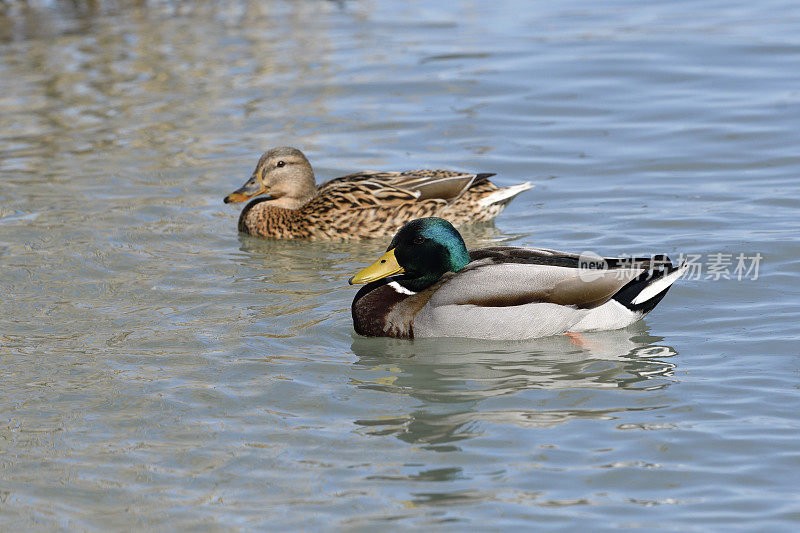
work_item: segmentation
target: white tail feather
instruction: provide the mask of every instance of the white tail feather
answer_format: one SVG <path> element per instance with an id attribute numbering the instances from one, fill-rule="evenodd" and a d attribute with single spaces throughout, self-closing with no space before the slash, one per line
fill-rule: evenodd
<path id="1" fill-rule="evenodd" d="M 489 195 L 483 198 L 479 202 L 479 204 L 484 207 L 511 199 L 521 193 L 534 187 L 529 181 L 518 185 L 501 188 Z"/>
<path id="2" fill-rule="evenodd" d="M 684 264 L 675 271 L 655 281 L 643 289 L 631 302 L 634 306 L 640 304 L 656 296 L 668 288 L 683 275 L 689 265 Z"/>

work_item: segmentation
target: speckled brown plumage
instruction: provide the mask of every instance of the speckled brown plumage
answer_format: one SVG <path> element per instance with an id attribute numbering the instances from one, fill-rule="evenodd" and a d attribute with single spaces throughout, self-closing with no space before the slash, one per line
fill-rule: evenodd
<path id="1" fill-rule="evenodd" d="M 414 218 L 440 216 L 458 225 L 489 221 L 498 215 L 515 196 L 532 186 L 527 183 L 501 189 L 487 179 L 494 174 L 473 174 L 442 170 L 421 170 L 401 172 L 362 172 L 346 175 L 315 186 L 311 166 L 300 151 L 292 148 L 276 148 L 264 154 L 249 181 L 240 189 L 226 198 L 226 202 L 241 200 L 243 196 L 265 193 L 269 196 L 252 200 L 243 210 L 239 219 L 239 230 L 252 235 L 282 239 L 349 239 L 378 238 L 391 235 L 406 222 Z"/>

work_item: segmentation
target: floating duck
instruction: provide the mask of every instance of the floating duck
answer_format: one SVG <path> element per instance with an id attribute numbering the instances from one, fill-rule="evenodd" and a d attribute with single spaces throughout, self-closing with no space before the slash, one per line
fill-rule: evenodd
<path id="1" fill-rule="evenodd" d="M 673 264 L 664 254 L 648 258 L 613 258 L 589 257 L 539 248 L 495 247 L 467 250 L 464 241 L 452 224 L 442 218 L 430 217 L 409 221 L 397 233 L 380 259 L 351 278 L 350 284 L 367 284 L 358 291 L 352 303 L 352 313 L 355 330 L 359 335 L 410 339 L 426 337 L 458 337 L 503 340 L 519 340 L 546 336 L 623 328 L 641 319 L 659 303 L 670 287 L 684 272 L 686 266 Z"/>
<path id="2" fill-rule="evenodd" d="M 279 147 L 267 151 L 260 159 L 252 175 L 245 184 L 224 199 L 225 203 L 240 202 L 262 194 L 243 209 L 238 222 L 239 231 L 258 236 L 282 239 L 355 239 L 391 236 L 403 223 L 415 218 L 435 215 L 445 217 L 458 225 L 490 221 L 499 214 L 514 197 L 533 187 L 529 182 L 501 188 L 489 181 L 490 173 L 475 174 L 444 170 L 423 170 L 400 172 L 359 172 L 336 178 L 317 186 L 311 165 L 301 151 L 290 147 Z"/>

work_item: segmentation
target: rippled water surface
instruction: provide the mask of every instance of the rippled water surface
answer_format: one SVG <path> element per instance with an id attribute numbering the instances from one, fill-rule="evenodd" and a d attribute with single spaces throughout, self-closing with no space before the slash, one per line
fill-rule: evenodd
<path id="1" fill-rule="evenodd" d="M 800 525 L 798 411 L 800 310 L 797 227 L 800 214 L 800 7 L 794 2 L 509 2 L 270 2 L 0 2 L 0 528 L 9 529 L 193 528 L 215 530 L 301 528 L 376 529 L 385 527 L 613 529 L 796 531 Z M 505 243 L 611 254 L 642 253 L 696 254 L 703 270 L 679 282 L 651 316 L 626 330 L 515 343 L 448 341 L 407 342 L 358 338 L 351 329 L 349 275 L 380 255 L 386 242 L 338 243 L 274 242 L 236 234 L 239 205 L 222 205 L 221 198 L 244 182 L 263 149 L 285 143 L 305 150 L 320 180 L 361 169 L 449 168 L 497 172 L 497 183 L 535 182 L 493 225 L 474 227 L 464 235 L 471 246 Z M 737 258 L 761 256 L 758 273 L 736 273 Z"/>

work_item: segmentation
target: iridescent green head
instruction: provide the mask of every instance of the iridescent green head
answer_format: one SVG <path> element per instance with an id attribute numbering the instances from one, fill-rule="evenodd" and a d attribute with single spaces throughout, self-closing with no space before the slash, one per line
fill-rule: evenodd
<path id="1" fill-rule="evenodd" d="M 447 272 L 457 272 L 470 262 L 470 257 L 463 239 L 456 229 L 447 221 L 441 218 L 431 217 L 413 220 L 404 225 L 393 238 L 386 252 L 377 262 L 361 271 L 350 279 L 350 283 L 368 283 L 395 274 L 399 274 L 394 280 L 407 289 L 418 292 L 427 288 L 434 284 Z"/>

